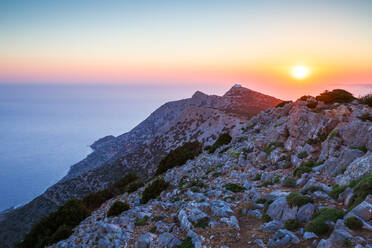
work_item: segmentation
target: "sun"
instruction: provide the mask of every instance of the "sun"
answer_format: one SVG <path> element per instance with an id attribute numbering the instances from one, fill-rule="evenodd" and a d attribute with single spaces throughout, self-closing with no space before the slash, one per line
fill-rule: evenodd
<path id="1" fill-rule="evenodd" d="M 290 71 L 292 77 L 296 79 L 301 80 L 306 78 L 309 77 L 310 73 L 310 68 L 308 66 L 302 65 L 297 65 L 293 67 L 292 66 L 291 73 Z"/>

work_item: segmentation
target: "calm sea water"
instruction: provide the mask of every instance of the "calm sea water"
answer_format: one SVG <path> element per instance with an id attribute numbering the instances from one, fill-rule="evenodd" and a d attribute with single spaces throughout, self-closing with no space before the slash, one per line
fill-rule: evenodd
<path id="1" fill-rule="evenodd" d="M 198 87 L 169 86 L 93 85 L 31 85 L 27 84 L 19 85 L 0 84 L 0 211 L 30 201 L 60 179 L 67 173 L 70 166 L 82 159 L 91 152 L 89 145 L 99 138 L 111 134 L 116 136 L 128 131 L 143 120 L 160 105 L 168 101 L 192 96 L 191 95 Z"/>

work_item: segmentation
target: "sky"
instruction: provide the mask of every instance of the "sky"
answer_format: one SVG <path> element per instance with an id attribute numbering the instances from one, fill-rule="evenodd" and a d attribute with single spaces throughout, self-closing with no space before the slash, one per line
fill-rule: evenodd
<path id="1" fill-rule="evenodd" d="M 174 86 L 182 84 L 192 84 L 212 89 L 239 83 L 249 88 L 286 99 L 291 99 L 306 94 L 315 94 L 325 89 L 345 88 L 357 95 L 372 92 L 372 0 L 315 0 L 311 1 L 287 0 L 238 1 L 234 0 L 175 1 L 77 0 L 50 1 L 46 0 L 0 0 L 0 83 L 63 83 L 167 84 Z M 298 80 L 289 74 L 295 65 L 306 65 L 311 72 L 308 78 Z"/>

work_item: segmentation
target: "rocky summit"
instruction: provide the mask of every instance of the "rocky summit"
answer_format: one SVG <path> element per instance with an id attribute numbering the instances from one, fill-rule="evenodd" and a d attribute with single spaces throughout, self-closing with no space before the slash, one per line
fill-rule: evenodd
<path id="1" fill-rule="evenodd" d="M 320 97 L 303 97 L 294 102 L 283 102 L 236 85 L 222 97 L 208 96 L 198 91 L 192 98 L 165 104 L 132 131 L 117 138 L 110 136 L 93 143 L 95 152 L 73 167 L 68 175 L 59 183 L 46 191 L 37 201 L 39 205 L 27 205 L 7 215 L 0 228 L 9 227 L 15 216 L 30 216 L 37 223 L 39 211 L 35 207 L 51 201 L 55 207 L 45 207 L 43 214 L 59 209 L 33 227 L 25 237 L 20 247 L 124 247 L 146 248 L 155 247 L 211 247 L 224 248 L 247 247 L 349 247 L 366 248 L 372 246 L 372 107 L 351 97 L 346 99 L 343 91 L 324 92 Z M 69 200 L 75 196 L 84 200 Z M 25 227 L 23 234 L 30 229 Z"/>

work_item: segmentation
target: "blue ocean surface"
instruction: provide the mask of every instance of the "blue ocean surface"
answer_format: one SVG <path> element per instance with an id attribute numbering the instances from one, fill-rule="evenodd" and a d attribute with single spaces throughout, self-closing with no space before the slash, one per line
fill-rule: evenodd
<path id="1" fill-rule="evenodd" d="M 188 86 L 189 87 L 162 85 L 153 86 L 145 85 L 134 85 L 82 84 L 78 85 L 66 84 L 51 85 L 45 84 L 0 84 L 0 211 L 15 206 L 26 203 L 43 192 L 50 186 L 66 175 L 70 166 L 82 159 L 91 152 L 90 145 L 96 140 L 107 135 L 118 135 L 129 131 L 143 120 L 153 111 L 167 101 L 190 97 L 198 87 Z"/>

